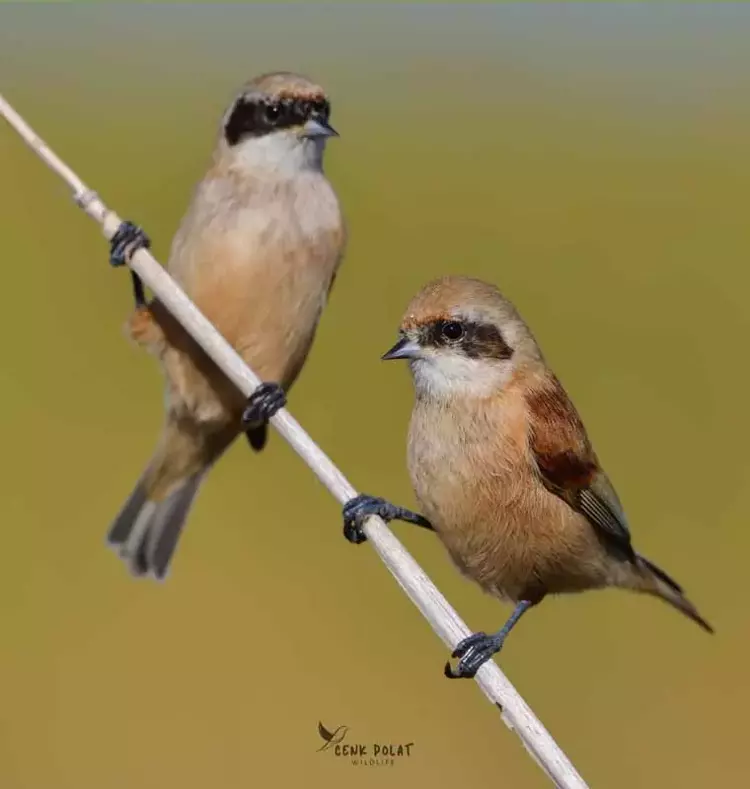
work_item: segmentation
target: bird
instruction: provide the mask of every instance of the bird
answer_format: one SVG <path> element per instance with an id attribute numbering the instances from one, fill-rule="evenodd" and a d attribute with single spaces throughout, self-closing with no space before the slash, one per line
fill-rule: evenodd
<path id="1" fill-rule="evenodd" d="M 460 659 L 455 668 L 446 662 L 445 673 L 449 678 L 469 678 L 500 649 L 521 616 L 548 596 L 616 586 L 660 598 L 711 634 L 713 629 L 670 576 L 633 547 L 630 530 L 620 499 L 599 461 L 580 416 L 558 378 L 549 367 L 532 332 L 511 302 L 493 285 L 471 277 L 447 276 L 428 283 L 411 301 L 401 323 L 398 342 L 381 358 L 408 360 L 416 395 L 408 437 L 408 471 L 422 515 L 365 493 L 350 499 L 343 508 L 344 534 L 352 543 L 365 542 L 364 521 L 371 515 L 407 521 L 436 533 L 460 571 L 496 598 L 514 603 L 513 613 L 498 632 L 476 632 L 459 642 L 451 657 Z"/>
<path id="2" fill-rule="evenodd" d="M 318 728 L 319 735 L 324 740 L 324 744 L 318 749 L 318 752 L 325 750 L 333 746 L 334 747 L 341 743 L 344 739 L 348 731 L 348 726 L 344 725 L 339 726 L 332 732 L 329 730 L 319 721 Z"/>
<path id="3" fill-rule="evenodd" d="M 135 576 L 164 580 L 190 508 L 207 472 L 242 432 L 254 451 L 261 451 L 266 443 L 268 421 L 286 402 L 287 393 L 304 365 L 345 250 L 347 231 L 339 200 L 322 167 L 327 140 L 339 136 L 330 123 L 330 100 L 322 87 L 303 75 L 281 71 L 262 74 L 244 84 L 222 116 L 209 169 L 194 191 L 191 201 L 172 242 L 166 270 L 263 382 L 247 400 L 156 297 L 147 303 L 140 281 L 134 273 L 135 308 L 125 328 L 131 339 L 158 360 L 166 380 L 165 421 L 154 454 L 108 531 L 107 539 Z M 126 265 L 137 249 L 151 245 L 142 227 L 124 220 L 110 241 L 110 263 L 114 266 Z"/>

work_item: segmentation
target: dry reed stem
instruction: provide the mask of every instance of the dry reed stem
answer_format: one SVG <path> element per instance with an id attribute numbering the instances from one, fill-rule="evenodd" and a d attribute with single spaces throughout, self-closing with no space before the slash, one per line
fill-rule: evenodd
<path id="1" fill-rule="evenodd" d="M 528 751 L 556 786 L 562 789 L 586 789 L 586 784 L 569 760 L 494 661 L 488 661 L 479 670 L 475 679 L 487 698 L 501 710 L 502 719 L 511 730 L 515 731 Z M 138 249 L 132 257 L 130 266 L 243 393 L 248 397 L 261 381 L 183 292 L 147 249 Z M 380 518 L 370 516 L 364 527 L 368 540 L 403 589 L 443 641 L 453 650 L 459 641 L 469 635 L 470 631 L 450 604 Z M 46 144 L 0 94 L 0 113 L 38 156 L 71 187 L 74 199 L 86 214 L 98 223 L 107 239 L 111 239 L 121 223 L 120 217 L 108 208 Z M 271 420 L 272 424 L 302 458 L 335 498 L 342 504 L 358 494 L 341 472 L 316 444 L 286 409 L 281 409 Z"/>

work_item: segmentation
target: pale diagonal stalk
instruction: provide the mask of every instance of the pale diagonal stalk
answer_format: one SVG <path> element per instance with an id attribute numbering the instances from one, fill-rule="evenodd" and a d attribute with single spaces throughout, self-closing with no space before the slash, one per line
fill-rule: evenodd
<path id="1" fill-rule="evenodd" d="M 262 382 L 184 293 L 147 249 L 138 249 L 128 264 L 230 379 L 247 397 Z M 519 737 L 526 748 L 557 787 L 561 789 L 586 789 L 586 784 L 557 744 L 494 661 L 488 661 L 477 671 L 476 681 L 489 700 L 499 706 L 503 720 Z M 438 635 L 452 649 L 471 632 L 450 604 L 380 518 L 373 516 L 364 525 L 365 534 L 383 562 Z M 111 239 L 121 223 L 120 217 L 108 208 L 46 144 L 0 94 L 0 113 L 38 156 L 71 187 L 74 199 L 86 214 L 98 223 L 107 239 Z M 281 409 L 270 421 L 341 504 L 358 494 L 341 472 L 286 409 Z"/>

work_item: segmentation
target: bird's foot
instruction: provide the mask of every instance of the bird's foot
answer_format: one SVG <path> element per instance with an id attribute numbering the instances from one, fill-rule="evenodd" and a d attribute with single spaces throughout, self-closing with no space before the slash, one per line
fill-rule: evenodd
<path id="1" fill-rule="evenodd" d="M 127 264 L 136 250 L 140 248 L 150 248 L 151 243 L 149 238 L 146 234 L 140 227 L 129 221 L 123 221 L 115 233 L 110 241 L 110 264 L 114 267 L 119 267 Z"/>
<path id="2" fill-rule="evenodd" d="M 459 642 L 451 656 L 460 659 L 455 670 L 451 666 L 449 662 L 446 663 L 444 671 L 446 678 L 473 678 L 481 666 L 494 655 L 499 652 L 502 647 L 504 639 L 499 633 L 489 635 L 483 632 L 477 632 Z"/>
<path id="3" fill-rule="evenodd" d="M 137 249 L 142 248 L 150 248 L 151 243 L 149 238 L 140 227 L 129 221 L 123 221 L 110 241 L 110 264 L 114 267 L 120 267 L 127 264 Z M 132 276 L 134 298 L 136 309 L 145 306 L 146 302 L 143 284 L 135 272 L 131 272 Z"/>
<path id="4" fill-rule="evenodd" d="M 255 452 L 259 452 L 263 450 L 267 442 L 268 430 L 267 424 L 263 424 L 258 426 L 245 429 L 245 435 L 251 447 Z"/>
<path id="5" fill-rule="evenodd" d="M 395 505 L 382 498 L 365 494 L 361 494 L 350 500 L 343 506 L 344 534 L 345 538 L 355 544 L 361 544 L 367 540 L 363 530 L 364 521 L 370 516 L 377 515 L 386 522 L 394 520 L 403 520 L 423 527 L 432 530 L 432 526 L 426 518 L 405 508 Z"/>
<path id="6" fill-rule="evenodd" d="M 246 407 L 242 415 L 242 423 L 245 430 L 251 429 L 265 424 L 282 408 L 286 405 L 287 399 L 283 389 L 278 383 L 266 382 L 259 385 L 257 389 L 248 398 Z"/>

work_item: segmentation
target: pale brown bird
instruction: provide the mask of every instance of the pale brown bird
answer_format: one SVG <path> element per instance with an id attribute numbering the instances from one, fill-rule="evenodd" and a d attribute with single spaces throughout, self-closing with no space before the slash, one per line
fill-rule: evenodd
<path id="1" fill-rule="evenodd" d="M 210 169 L 195 190 L 192 202 L 173 241 L 167 268 L 189 297 L 266 383 L 247 401 L 157 299 L 146 305 L 140 283 L 135 279 L 137 308 L 129 324 L 130 335 L 159 358 L 166 378 L 166 420 L 156 452 L 109 531 L 108 540 L 136 575 L 164 577 L 192 501 L 208 470 L 243 430 L 256 452 L 265 445 L 268 419 L 285 403 L 285 396 L 305 362 L 345 247 L 345 229 L 337 197 L 322 168 L 326 139 L 337 134 L 329 124 L 330 104 L 323 89 L 303 76 L 283 72 L 261 75 L 244 86 L 223 117 Z M 123 223 L 112 242 L 112 265 L 122 265 L 138 246 L 148 246 L 146 235 L 132 223 Z"/>
<path id="2" fill-rule="evenodd" d="M 383 359 L 409 359 L 416 395 L 408 439 L 408 467 L 415 492 L 426 518 L 367 494 L 353 499 L 344 508 L 345 534 L 352 542 L 363 542 L 362 522 L 370 514 L 409 521 L 436 531 L 460 570 L 489 593 L 517 604 L 507 623 L 496 634 L 477 633 L 461 642 L 452 655 L 460 658 L 456 671 L 446 664 L 448 677 L 472 677 L 483 663 L 500 650 L 507 635 L 524 612 L 548 595 L 615 586 L 659 597 L 712 633 L 712 628 L 683 593 L 682 588 L 663 571 L 634 550 L 621 502 L 596 456 L 578 412 L 545 361 L 536 340 L 512 304 L 492 285 L 466 277 L 447 277 L 428 284 L 413 298 L 402 321 L 399 340 Z"/>

